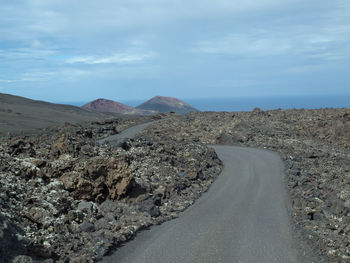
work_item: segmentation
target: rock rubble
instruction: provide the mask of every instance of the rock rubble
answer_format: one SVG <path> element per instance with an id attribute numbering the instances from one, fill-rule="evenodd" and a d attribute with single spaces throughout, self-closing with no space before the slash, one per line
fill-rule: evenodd
<path id="1" fill-rule="evenodd" d="M 68 124 L 55 130 L 47 128 L 41 135 L 16 137 L 2 136 L 0 147 L 0 238 L 1 244 L 0 253 L 3 262 L 94 262 L 111 252 L 117 246 L 133 237 L 137 231 L 175 217 L 205 191 L 220 173 L 221 165 L 214 151 L 205 146 L 209 144 L 224 144 L 263 148 L 279 152 L 285 164 L 286 180 L 292 202 L 290 212 L 297 228 L 320 252 L 328 262 L 350 262 L 350 109 L 290 110 L 263 111 L 257 108 L 251 112 L 213 112 L 193 113 L 183 116 L 178 115 L 151 117 L 102 121 L 84 125 Z M 113 135 L 134 124 L 160 118 L 166 118 L 150 126 L 135 138 L 122 143 L 117 147 L 96 144 L 97 140 Z"/>
<path id="2" fill-rule="evenodd" d="M 297 227 L 306 239 L 309 239 L 329 262 L 350 262 L 350 137 L 350 109 L 286 110 L 263 111 L 258 108 L 251 112 L 220 113 L 214 112 L 197 113 L 162 122 L 157 127 L 153 127 L 154 136 L 161 136 L 164 141 L 169 140 L 180 142 L 199 142 L 203 144 L 227 144 L 263 148 L 279 152 L 285 164 L 286 174 L 286 181 L 292 202 L 291 214 Z"/>
<path id="3" fill-rule="evenodd" d="M 97 122 L 88 125 L 68 124 L 55 130 L 46 128 L 45 133 L 33 136 L 3 137 L 0 146 L 0 236 L 1 245 L 0 252 L 1 262 L 94 262 L 112 251 L 118 245 L 132 238 L 137 231 L 173 218 L 198 198 L 202 192 L 206 191 L 215 178 L 220 173 L 221 165 L 214 151 L 196 143 L 178 143 L 162 140 L 156 136 L 139 136 L 135 139 L 126 141 L 118 147 L 96 144 L 97 140 L 117 133 L 134 124 L 161 118 L 166 115 L 136 119 L 120 119 Z"/>

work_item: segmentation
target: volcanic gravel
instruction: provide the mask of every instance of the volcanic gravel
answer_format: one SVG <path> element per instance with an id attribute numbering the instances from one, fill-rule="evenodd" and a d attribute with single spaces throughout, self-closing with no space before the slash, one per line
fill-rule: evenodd
<path id="1" fill-rule="evenodd" d="M 278 152 L 285 164 L 286 174 L 286 183 L 288 187 L 292 204 L 290 212 L 297 229 L 301 231 L 302 236 L 310 241 L 329 262 L 350 262 L 350 142 L 350 109 L 284 110 L 263 111 L 257 108 L 251 112 L 224 112 L 220 113 L 214 112 L 195 113 L 162 122 L 151 130 L 155 136 L 161 136 L 164 141 L 168 140 L 180 142 L 196 142 L 204 144 L 224 144 L 263 148 Z"/>
<path id="2" fill-rule="evenodd" d="M 12 137 L 3 137 L 0 146 L 0 262 L 95 262 L 112 251 L 117 246 L 133 237 L 137 231 L 173 218 L 190 205 L 207 189 L 221 171 L 221 164 L 213 150 L 194 142 L 186 142 L 180 143 L 163 140 L 157 136 L 139 136 L 132 140 L 125 141 L 116 147 L 108 145 L 98 145 L 96 141 L 119 132 L 138 123 L 166 118 L 166 114 L 165 115 L 128 119 L 116 119 L 91 123 L 90 125 L 68 124 L 56 130 L 47 128 L 40 135 Z"/>
<path id="3" fill-rule="evenodd" d="M 184 116 L 169 114 L 130 119 L 115 119 L 87 124 L 68 124 L 57 129 L 45 129 L 38 135 L 16 137 L 8 135 L 1 138 L 0 151 L 0 256 L 2 262 L 93 262 L 112 252 L 114 248 L 133 237 L 137 231 L 173 218 L 190 205 L 209 187 L 221 170 L 221 163 L 214 151 L 207 147 L 208 144 L 236 145 L 269 149 L 278 152 L 285 164 L 286 174 L 285 180 L 290 194 L 291 202 L 290 214 L 296 227 L 304 238 L 309 240 L 329 262 L 350 262 L 350 109 L 290 110 L 263 111 L 256 109 L 251 112 L 214 112 L 192 113 Z M 154 123 L 132 140 L 128 140 L 115 147 L 108 145 L 97 145 L 96 141 L 117 133 L 135 124 L 160 119 L 164 120 Z"/>

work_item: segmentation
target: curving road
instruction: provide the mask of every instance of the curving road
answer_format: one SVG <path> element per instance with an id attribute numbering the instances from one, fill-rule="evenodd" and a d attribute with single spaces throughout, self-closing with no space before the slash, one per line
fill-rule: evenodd
<path id="1" fill-rule="evenodd" d="M 213 146 L 224 165 L 222 173 L 207 192 L 193 205 L 184 212 L 176 219 L 154 227 L 149 230 L 138 233 L 137 237 L 120 248 L 111 256 L 104 258 L 103 262 L 140 263 L 196 263 L 220 263 L 284 262 L 315 262 L 308 247 L 294 236 L 290 223 L 287 208 L 289 203 L 283 181 L 283 164 L 278 155 L 272 152 L 256 149 L 227 146 Z"/>
<path id="2" fill-rule="evenodd" d="M 133 138 L 140 132 L 152 124 L 162 120 L 156 120 L 158 121 L 153 121 L 140 124 L 131 127 L 127 129 L 126 129 L 120 133 L 106 137 L 97 141 L 97 144 L 101 145 L 102 144 L 109 144 L 112 146 L 117 146 L 128 139 L 132 139 Z"/>

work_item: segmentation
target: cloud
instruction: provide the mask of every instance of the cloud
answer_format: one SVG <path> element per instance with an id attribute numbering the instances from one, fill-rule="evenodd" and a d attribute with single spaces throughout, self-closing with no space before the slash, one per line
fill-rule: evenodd
<path id="1" fill-rule="evenodd" d="M 249 57 L 263 57 L 268 56 L 279 55 L 284 53 L 288 53 L 292 48 L 291 44 L 287 41 L 283 39 L 275 38 L 268 38 L 264 36 L 254 35 L 250 35 L 246 34 L 244 35 L 232 34 L 216 40 L 210 41 L 202 41 L 198 42 L 192 50 L 196 52 L 201 52 L 211 54 L 220 54 L 246 58 Z"/>
<path id="2" fill-rule="evenodd" d="M 2 79 L 0 79 L 0 82 L 5 83 L 11 83 L 16 82 L 16 80 Z"/>
<path id="3" fill-rule="evenodd" d="M 150 58 L 154 56 L 154 53 L 149 52 L 151 53 L 139 54 L 135 54 L 127 53 L 115 54 L 111 56 L 104 57 L 90 56 L 84 56 L 72 57 L 66 60 L 65 62 L 69 64 L 73 64 L 77 63 L 88 64 L 92 65 L 95 64 L 107 64 L 116 63 L 114 64 L 130 63 L 143 61 Z"/>
<path id="4" fill-rule="evenodd" d="M 0 57 L 3 61 L 4 62 L 11 61 L 26 60 L 31 59 L 29 60 L 47 59 L 59 52 L 57 49 L 52 48 L 45 48 L 40 42 L 40 47 L 39 45 L 39 41 L 34 43 L 32 43 L 30 47 L 13 47 L 6 49 L 8 50 L 1 52 L 0 50 Z M 32 47 L 33 44 L 38 46 L 34 47 Z"/>
<path id="5" fill-rule="evenodd" d="M 43 46 L 43 44 L 38 40 L 33 40 L 31 46 L 33 47 L 31 48 L 36 48 L 36 49 L 44 47 Z"/>
<path id="6" fill-rule="evenodd" d="M 343 86 L 348 88 L 349 78 L 344 69 L 350 68 L 350 0 L 321 1 L 315 0 L 304 1 L 300 0 L 216 0 L 117 0 L 85 1 L 73 0 L 3 0 L 0 6 L 0 81 L 3 86 L 15 86 L 20 82 L 19 86 L 31 92 L 38 87 L 47 87 L 47 94 L 54 92 L 59 93 L 62 87 L 73 87 L 77 94 L 89 92 L 97 86 L 114 94 L 124 87 L 132 97 L 136 89 L 144 89 L 144 94 L 160 91 L 174 90 L 183 96 L 190 94 L 215 95 L 213 90 L 203 89 L 209 85 L 218 88 L 216 92 L 229 92 L 232 88 L 231 95 L 236 94 L 239 87 L 249 88 L 265 85 L 273 86 L 276 91 L 287 82 L 300 81 L 298 87 L 302 92 L 310 87 L 305 84 L 300 76 L 308 75 L 308 80 L 320 78 L 317 74 L 324 73 L 332 67 L 332 76 L 321 84 L 333 86 L 332 79 L 338 79 Z"/>
<path id="7" fill-rule="evenodd" d="M 190 0 L 186 1 L 176 0 L 161 1 L 157 0 L 124 0 L 116 1 L 112 0 L 92 1 L 77 1 L 63 0 L 59 1 L 53 0 L 48 1 L 42 0 L 25 0 L 23 1 L 5 1 L 0 7 L 0 26 L 0 32 L 3 39 L 20 39 L 24 40 L 46 36 L 62 40 L 73 39 L 78 42 L 87 40 L 100 41 L 120 41 L 119 32 L 123 35 L 148 33 L 157 30 L 161 31 L 176 27 L 184 30 L 184 25 L 189 28 L 196 27 L 196 23 L 203 21 L 217 22 L 222 18 L 230 18 L 234 20 L 241 17 L 253 17 L 267 10 L 283 9 L 292 5 L 298 5 L 302 0 L 286 0 L 282 2 L 277 0 L 238 0 L 234 1 L 228 0 Z M 104 39 L 95 38 L 98 36 Z M 90 44 L 85 41 L 85 45 Z"/>
<path id="8" fill-rule="evenodd" d="M 22 83 L 31 82 L 38 82 L 47 81 L 51 79 L 57 73 L 53 72 L 38 72 L 35 71 L 31 72 L 26 72 L 20 75 L 19 78 L 15 79 L 0 79 L 0 82 L 7 83 L 13 83 L 24 82 Z"/>
<path id="9" fill-rule="evenodd" d="M 285 72 L 285 73 L 289 74 L 289 73 L 298 75 L 301 74 L 313 72 L 316 72 L 323 68 L 322 65 L 314 64 L 306 64 L 308 65 L 303 65 L 291 67 L 286 69 Z"/>
<path id="10" fill-rule="evenodd" d="M 72 68 L 67 68 L 62 68 L 56 71 L 45 71 L 31 70 L 20 74 L 17 79 L 0 79 L 0 82 L 9 84 L 14 83 L 19 83 L 19 82 L 23 83 L 36 82 L 34 83 L 42 82 L 55 81 L 63 79 L 70 79 L 68 80 L 78 79 L 84 76 L 87 76 L 92 74 L 92 72 L 87 70 L 83 70 Z"/>
<path id="11" fill-rule="evenodd" d="M 316 29 L 314 27 L 296 26 L 289 25 L 285 30 L 272 30 L 268 31 L 260 30 L 252 30 L 244 33 L 236 34 L 232 33 L 218 38 L 214 40 L 203 40 L 199 41 L 190 49 L 192 52 L 199 53 L 217 55 L 224 55 L 238 59 L 257 58 L 275 57 L 277 56 L 291 59 L 292 56 L 307 59 L 316 59 L 325 61 L 350 59 L 350 40 L 349 36 L 350 31 L 346 34 L 348 27 L 331 27 L 327 26 Z"/>

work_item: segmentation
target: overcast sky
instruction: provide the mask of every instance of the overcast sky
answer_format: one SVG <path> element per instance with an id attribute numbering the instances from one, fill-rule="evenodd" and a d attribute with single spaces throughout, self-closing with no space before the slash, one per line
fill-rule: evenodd
<path id="1" fill-rule="evenodd" d="M 245 96 L 350 94 L 350 0 L 344 0 L 144 0 L 1 0 L 0 9 L 0 92 L 56 102 L 87 101 L 101 97 L 117 100 L 145 99 L 156 95 L 173 96 L 181 98 L 203 98 Z"/>

